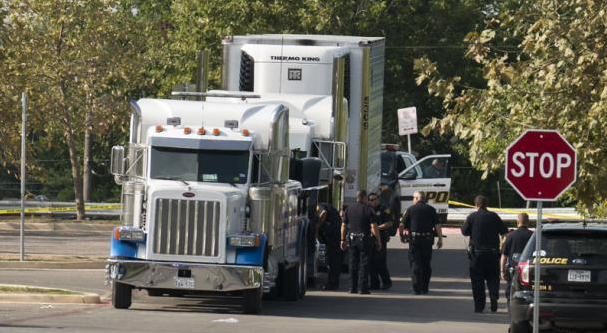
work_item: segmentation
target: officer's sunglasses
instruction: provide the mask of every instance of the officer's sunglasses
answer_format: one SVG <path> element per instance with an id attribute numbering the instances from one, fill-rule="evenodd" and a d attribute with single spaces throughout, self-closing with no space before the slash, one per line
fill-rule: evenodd
<path id="1" fill-rule="evenodd" d="M 377 201 L 377 198 L 369 198 L 368 201 Z"/>

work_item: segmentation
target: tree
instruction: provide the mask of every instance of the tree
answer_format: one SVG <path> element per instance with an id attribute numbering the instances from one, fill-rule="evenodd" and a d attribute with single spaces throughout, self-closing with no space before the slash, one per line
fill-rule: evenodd
<path id="1" fill-rule="evenodd" d="M 482 68 L 485 81 L 483 85 L 473 85 L 458 76 L 442 78 L 436 64 L 423 57 L 416 62 L 418 84 L 426 83 L 430 94 L 440 97 L 447 114 L 440 119 L 434 119 L 425 131 L 437 130 L 441 133 L 452 133 L 469 143 L 471 163 L 477 168 L 484 171 L 485 176 L 503 167 L 505 147 L 527 128 L 546 128 L 559 130 L 576 148 L 578 155 L 578 180 L 569 194 L 579 202 L 579 208 L 594 216 L 607 216 L 607 171 L 603 162 L 607 157 L 607 138 L 601 133 L 607 124 L 607 54 L 605 30 L 607 25 L 607 2 L 587 0 L 535 1 L 513 1 L 497 9 L 497 15 L 487 21 L 483 31 L 469 33 L 465 40 L 470 44 L 466 55 Z"/>
<path id="2" fill-rule="evenodd" d="M 14 78 L 12 86 L 7 89 L 7 96 L 19 95 L 19 91 L 28 91 L 30 96 L 30 109 L 35 111 L 30 116 L 33 131 L 47 143 L 63 139 L 68 148 L 78 219 L 84 218 L 83 172 L 81 156 L 84 152 L 84 170 L 88 167 L 90 151 L 82 148 L 83 141 L 90 143 L 92 127 L 97 135 L 102 136 L 116 123 L 126 124 L 128 108 L 124 94 L 135 81 L 134 75 L 138 70 L 137 28 L 132 19 L 133 15 L 129 8 L 124 8 L 118 0 L 68 1 L 55 0 L 51 1 L 34 0 L 25 2 L 6 0 L 8 17 L 4 21 L 9 36 L 3 45 L 7 54 L 4 64 L 8 69 L 2 78 Z"/>

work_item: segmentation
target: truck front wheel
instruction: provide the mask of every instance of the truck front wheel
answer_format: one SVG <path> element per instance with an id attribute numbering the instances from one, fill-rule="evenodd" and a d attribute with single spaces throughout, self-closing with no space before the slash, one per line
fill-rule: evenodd
<path id="1" fill-rule="evenodd" d="M 126 309 L 130 307 L 132 303 L 132 286 L 122 283 L 118 282 L 114 280 L 112 283 L 112 303 L 115 308 L 120 309 Z"/>
<path id="2" fill-rule="evenodd" d="M 262 287 L 255 289 L 245 290 L 243 293 L 243 302 L 242 306 L 243 308 L 243 312 L 247 314 L 257 314 L 261 312 L 262 308 L 262 301 L 263 291 Z"/>

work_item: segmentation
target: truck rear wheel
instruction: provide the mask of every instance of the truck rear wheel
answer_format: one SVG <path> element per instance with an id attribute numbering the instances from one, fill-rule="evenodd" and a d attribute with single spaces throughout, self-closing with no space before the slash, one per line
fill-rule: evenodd
<path id="1" fill-rule="evenodd" d="M 299 299 L 300 290 L 299 289 L 300 284 L 299 281 L 300 276 L 299 264 L 297 264 L 284 271 L 282 285 L 282 294 L 285 300 L 290 301 L 295 301 Z"/>
<path id="2" fill-rule="evenodd" d="M 247 290 L 243 291 L 243 302 L 242 304 L 243 312 L 247 314 L 257 314 L 261 312 L 262 308 L 262 304 L 263 288 L 259 287 L 260 288 Z"/>
<path id="3" fill-rule="evenodd" d="M 306 294 L 307 280 L 307 247 L 304 243 L 301 253 L 299 266 L 299 270 L 298 274 L 299 274 L 298 280 L 299 286 L 299 298 L 303 298 Z"/>
<path id="4" fill-rule="evenodd" d="M 132 286 L 122 283 L 118 282 L 114 280 L 112 283 L 112 303 L 115 308 L 120 309 L 126 309 L 130 307 L 132 303 Z"/>

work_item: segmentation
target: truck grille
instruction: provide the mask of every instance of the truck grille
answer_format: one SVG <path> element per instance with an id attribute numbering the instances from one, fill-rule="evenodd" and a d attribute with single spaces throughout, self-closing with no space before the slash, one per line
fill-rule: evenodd
<path id="1" fill-rule="evenodd" d="M 155 254 L 178 255 L 207 256 L 218 256 L 219 238 L 220 205 L 218 201 L 202 201 L 171 199 L 157 199 L 156 204 L 153 249 Z"/>

